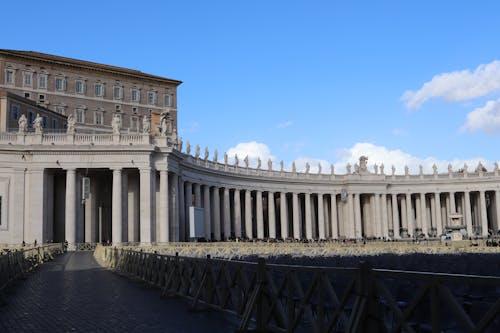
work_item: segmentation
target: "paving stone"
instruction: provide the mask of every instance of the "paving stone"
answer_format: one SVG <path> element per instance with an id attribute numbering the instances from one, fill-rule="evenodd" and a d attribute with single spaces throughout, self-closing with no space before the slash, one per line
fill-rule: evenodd
<path id="1" fill-rule="evenodd" d="M 187 302 L 182 299 L 161 299 L 159 289 L 152 288 L 117 275 L 99 266 L 90 252 L 73 252 L 67 253 L 44 265 L 25 280 L 20 282 L 13 293 L 7 297 L 8 304 L 0 308 L 0 332 L 234 332 L 238 325 L 237 318 L 216 311 L 190 311 Z"/>

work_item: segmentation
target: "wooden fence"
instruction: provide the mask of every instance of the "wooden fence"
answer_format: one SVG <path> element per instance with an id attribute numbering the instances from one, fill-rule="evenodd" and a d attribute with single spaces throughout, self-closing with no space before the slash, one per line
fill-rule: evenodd
<path id="1" fill-rule="evenodd" d="M 156 254 L 127 249 L 98 247 L 96 253 L 107 266 L 128 277 L 146 282 L 159 288 L 164 297 L 181 296 L 190 299 L 192 309 L 213 308 L 235 314 L 241 318 L 239 331 L 253 329 L 257 331 L 297 332 L 500 332 L 500 277 L 478 276 L 374 269 L 367 263 L 360 263 L 359 267 L 348 268 L 300 266 L 267 264 L 262 257 L 256 262 L 233 261 L 208 258 L 194 258 Z"/>

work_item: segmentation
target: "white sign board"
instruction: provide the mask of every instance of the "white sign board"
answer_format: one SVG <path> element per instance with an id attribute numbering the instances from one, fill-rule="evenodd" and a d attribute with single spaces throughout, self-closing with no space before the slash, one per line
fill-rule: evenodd
<path id="1" fill-rule="evenodd" d="M 205 236 L 204 227 L 204 209 L 202 208 L 192 206 L 190 207 L 189 208 L 189 223 L 190 237 L 191 239 L 196 238 L 200 238 Z"/>

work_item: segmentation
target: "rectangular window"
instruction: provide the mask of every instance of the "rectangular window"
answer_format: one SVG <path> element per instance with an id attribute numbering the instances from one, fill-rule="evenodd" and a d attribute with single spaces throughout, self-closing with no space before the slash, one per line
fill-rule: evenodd
<path id="1" fill-rule="evenodd" d="M 60 91 L 64 91 L 66 88 L 66 81 L 65 79 L 61 77 L 57 77 L 55 80 L 55 82 L 56 90 Z"/>
<path id="2" fill-rule="evenodd" d="M 32 85 L 32 73 L 30 72 L 24 72 L 23 78 L 24 76 L 23 83 L 26 88 L 27 87 L 31 87 Z"/>
<path id="3" fill-rule="evenodd" d="M 135 89 L 132 89 L 131 92 L 131 101 L 134 102 L 140 102 L 140 94 L 139 90 Z"/>
<path id="4" fill-rule="evenodd" d="M 8 84 L 14 84 L 14 71 L 12 70 L 6 70 L 5 83 Z"/>
<path id="5" fill-rule="evenodd" d="M 154 105 L 156 101 L 156 93 L 154 92 L 148 92 L 148 104 L 150 105 Z"/>
<path id="6" fill-rule="evenodd" d="M 56 106 L 56 110 L 55 108 L 56 113 L 58 113 L 64 115 L 65 115 L 65 108 L 61 106 Z"/>
<path id="7" fill-rule="evenodd" d="M 80 109 L 76 109 L 76 116 L 75 116 L 77 124 L 78 123 L 84 123 L 85 121 L 85 117 L 84 110 Z"/>
<path id="8" fill-rule="evenodd" d="M 58 125 L 57 127 L 58 122 L 57 124 L 57 119 L 52 119 L 52 127 L 53 129 L 57 129 Z"/>
<path id="9" fill-rule="evenodd" d="M 95 114 L 95 124 L 98 125 L 103 125 L 103 112 L 101 111 L 96 111 Z"/>
<path id="10" fill-rule="evenodd" d="M 132 114 L 136 115 L 137 113 L 138 115 L 138 108 L 136 107 L 132 107 Z"/>
<path id="11" fill-rule="evenodd" d="M 11 115 L 14 120 L 18 120 L 19 116 L 19 105 L 15 104 L 12 104 L 11 107 Z"/>
<path id="12" fill-rule="evenodd" d="M 84 94 L 85 92 L 85 85 L 83 81 L 76 81 L 75 84 L 75 92 L 79 94 Z"/>
<path id="13" fill-rule="evenodd" d="M 115 105 L 115 111 L 117 112 L 121 112 L 121 105 Z"/>
<path id="14" fill-rule="evenodd" d="M 163 97 L 165 97 L 164 102 L 164 106 L 169 107 L 173 106 L 172 105 L 172 95 L 168 94 Z"/>
<path id="15" fill-rule="evenodd" d="M 34 113 L 31 111 L 29 111 L 28 114 L 28 126 L 31 126 L 34 120 Z"/>
<path id="16" fill-rule="evenodd" d="M 122 87 L 118 86 L 114 86 L 113 93 L 114 99 L 121 99 L 122 97 Z"/>
<path id="17" fill-rule="evenodd" d="M 38 78 L 38 88 L 41 89 L 46 89 L 47 87 L 47 76 L 44 74 L 40 74 Z"/>
<path id="18" fill-rule="evenodd" d="M 46 116 L 43 116 L 42 119 L 42 126 L 43 128 L 47 128 L 48 120 Z"/>
<path id="19" fill-rule="evenodd" d="M 102 97 L 104 96 L 103 89 L 103 85 L 101 83 L 97 83 L 94 85 L 95 91 L 95 96 L 98 97 Z"/>
<path id="20" fill-rule="evenodd" d="M 45 103 L 45 95 L 43 94 L 39 94 L 39 103 Z"/>
<path id="21" fill-rule="evenodd" d="M 24 95 L 25 98 L 29 99 L 31 96 L 32 95 L 28 92 L 25 92 Z"/>

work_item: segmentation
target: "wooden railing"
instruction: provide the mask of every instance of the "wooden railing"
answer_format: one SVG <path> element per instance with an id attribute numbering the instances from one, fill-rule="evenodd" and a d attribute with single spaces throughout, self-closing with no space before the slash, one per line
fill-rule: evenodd
<path id="1" fill-rule="evenodd" d="M 56 243 L 58 244 L 49 244 L 41 246 L 28 248 L 3 250 L 0 254 L 0 303 L 4 302 L 4 292 L 17 280 L 23 277 L 39 265 L 47 261 L 51 260 L 57 255 L 63 253 L 65 249 L 64 244 Z"/>
<path id="2" fill-rule="evenodd" d="M 247 262 L 162 255 L 125 249 L 97 247 L 96 254 L 107 266 L 128 277 L 144 281 L 161 289 L 163 297 L 180 296 L 190 299 L 192 308 L 214 308 L 238 315 L 241 319 L 239 329 L 244 331 L 252 328 L 258 331 L 305 332 L 416 332 L 423 331 L 498 332 L 500 328 L 500 277 L 477 276 L 373 269 L 366 262 L 352 268 L 295 266 L 268 264 L 260 257 L 257 262 Z"/>

